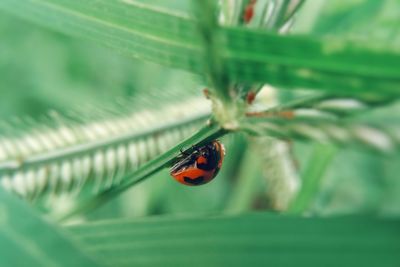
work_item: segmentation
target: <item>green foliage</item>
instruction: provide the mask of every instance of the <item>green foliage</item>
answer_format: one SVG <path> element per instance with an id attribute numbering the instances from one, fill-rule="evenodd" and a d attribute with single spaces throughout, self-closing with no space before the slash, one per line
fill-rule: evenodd
<path id="1" fill-rule="evenodd" d="M 370 266 L 392 266 L 397 264 L 398 258 L 395 252 L 399 250 L 399 220 L 379 220 L 366 217 L 362 218 L 353 218 L 347 217 L 330 219 L 316 218 L 309 219 L 276 215 L 252 214 L 233 217 L 211 217 L 174 219 L 170 218 L 155 218 L 138 221 L 117 221 L 113 220 L 104 222 L 85 224 L 68 228 L 74 235 L 84 243 L 87 249 L 100 258 L 110 266 L 130 266 L 134 265 L 153 266 L 183 266 L 187 265 L 204 266 L 241 266 L 248 265 L 261 266 L 267 263 L 276 266 L 292 266 L 294 262 L 300 266 L 316 266 L 320 265 L 333 266 L 353 266 L 359 264 Z"/>
<path id="2" fill-rule="evenodd" d="M 44 219 L 39 217 L 24 203 L 5 192 L 0 187 L 0 233 L 1 237 L 0 242 L 0 252 L 1 264 L 5 266 L 101 266 L 85 253 L 79 241 L 72 239 L 64 232 L 57 227 L 48 223 Z"/>
<path id="3" fill-rule="evenodd" d="M 2 97 L 0 103 L 0 186 L 28 202 L 30 207 L 0 189 L 0 266 L 18 266 L 29 262 L 31 266 L 95 266 L 97 261 L 107 266 L 155 265 L 166 266 L 188 265 L 233 266 L 254 265 L 393 266 L 398 263 L 400 198 L 399 167 L 399 101 L 400 71 L 399 1 L 241 0 L 202 1 L 118 0 L 1 0 L 0 5 L 0 64 Z M 218 138 L 225 146 L 227 151 L 220 174 L 213 182 L 200 187 L 189 187 L 178 184 L 170 176 L 168 170 L 183 153 L 190 154 L 197 146 Z M 59 224 L 45 222 L 37 213 Z M 132 219 L 160 214 L 152 218 Z M 270 214 L 274 211 L 291 215 Z M 259 209 L 259 214 L 248 214 Z"/>
<path id="4" fill-rule="evenodd" d="M 231 81 L 264 82 L 285 87 L 303 87 L 336 90 L 342 90 L 347 93 L 379 90 L 383 93 L 397 94 L 400 56 L 398 51 L 393 48 L 387 49 L 384 43 L 350 41 L 331 37 L 317 39 L 305 36 L 282 36 L 261 31 L 252 31 L 235 28 L 223 28 L 218 33 L 218 38 L 213 46 L 218 46 L 218 54 L 223 60 L 222 64 L 226 75 Z M 86 37 L 94 41 L 98 41 L 139 59 L 152 61 L 165 66 L 179 68 L 197 73 L 211 70 L 205 67 L 208 61 L 201 46 L 201 38 L 196 32 L 196 21 L 192 18 L 163 9 L 158 9 L 150 3 L 143 4 L 136 1 L 121 2 L 113 1 L 92 1 L 76 2 L 56 0 L 18 2 L 11 0 L 6 0 L 1 3 L 0 8 L 32 20 L 60 31 Z M 125 16 L 120 16 L 121 9 L 126 12 Z"/>

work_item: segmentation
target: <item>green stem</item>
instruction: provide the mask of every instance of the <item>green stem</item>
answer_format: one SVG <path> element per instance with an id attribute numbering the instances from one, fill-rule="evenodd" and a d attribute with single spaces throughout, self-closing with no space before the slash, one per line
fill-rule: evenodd
<path id="1" fill-rule="evenodd" d="M 229 82 L 224 70 L 224 63 L 221 54 L 222 54 L 220 49 L 221 45 L 219 25 L 217 18 L 217 9 L 215 1 L 211 0 L 198 0 L 193 2 L 193 7 L 198 23 L 198 30 L 203 42 L 205 62 L 206 62 L 206 73 L 215 92 L 218 99 L 225 103 L 231 102 L 231 98 L 229 94 Z"/>

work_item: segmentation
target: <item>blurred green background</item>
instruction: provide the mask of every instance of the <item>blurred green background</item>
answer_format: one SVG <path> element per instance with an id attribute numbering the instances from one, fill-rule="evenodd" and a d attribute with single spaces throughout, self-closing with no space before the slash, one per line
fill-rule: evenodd
<path id="1" fill-rule="evenodd" d="M 1 118 L 8 120 L 15 117 L 28 116 L 39 118 L 51 110 L 58 110 L 61 114 L 86 107 L 111 105 L 119 98 L 134 97 L 150 90 L 167 90 L 172 87 L 198 91 L 203 87 L 199 78 L 184 72 L 167 69 L 153 64 L 134 60 L 97 44 L 59 34 L 2 13 L 0 17 L 0 88 L 1 92 L 0 105 Z M 227 147 L 227 154 L 223 169 L 215 181 L 199 188 L 185 187 L 172 180 L 166 170 L 147 180 L 94 213 L 90 218 L 138 217 L 156 214 L 173 214 L 230 213 L 261 209 L 274 209 L 269 193 L 271 166 L 267 159 L 256 156 L 265 153 L 257 145 L 258 141 L 240 134 L 234 134 L 222 139 Z M 321 176 L 321 182 L 309 206 L 309 213 L 323 215 L 358 213 L 368 213 L 384 215 L 400 215 L 400 209 L 400 159 L 399 155 L 384 156 L 371 152 L 343 148 L 336 152 Z M 392 10 L 397 1 L 353 1 L 328 1 L 324 4 L 310 0 L 304 7 L 294 26 L 294 31 L 311 33 L 317 35 L 342 35 L 352 39 L 379 38 L 383 42 L 390 39 L 389 47 L 399 43 L 396 35 L 398 10 Z M 299 175 L 312 163 L 315 144 L 294 142 L 289 145 Z M 395 105 L 375 112 L 387 114 L 399 111 Z"/>

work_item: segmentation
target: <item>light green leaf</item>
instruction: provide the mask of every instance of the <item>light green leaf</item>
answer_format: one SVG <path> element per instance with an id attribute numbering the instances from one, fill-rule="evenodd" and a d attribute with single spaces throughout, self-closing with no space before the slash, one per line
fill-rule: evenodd
<path id="1" fill-rule="evenodd" d="M 74 266 L 101 266 L 90 257 L 84 253 L 79 242 L 69 238 L 66 233 L 37 216 L 32 210 L 23 203 L 7 193 L 0 187 L 0 266 L 40 266 L 59 267 L 63 266 L 67 267 Z"/>
<path id="2" fill-rule="evenodd" d="M 196 43 L 200 40 L 196 35 L 195 24 L 186 15 L 132 0 L 126 1 L 100 1 L 94 0 L 76 1 L 54 0 L 26 0 L 24 1 L 4 1 L 0 2 L 0 8 L 17 15 L 64 33 L 86 38 L 104 44 L 129 55 L 144 60 L 149 60 L 167 66 L 186 69 L 191 69 L 199 71 L 203 69 L 203 62 L 198 59 L 199 48 Z"/>

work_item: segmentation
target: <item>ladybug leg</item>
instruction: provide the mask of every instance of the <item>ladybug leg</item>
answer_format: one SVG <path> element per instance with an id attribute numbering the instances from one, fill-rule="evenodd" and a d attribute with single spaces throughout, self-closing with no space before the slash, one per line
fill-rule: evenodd
<path id="1" fill-rule="evenodd" d="M 187 154 L 184 150 L 183 152 L 183 148 L 180 148 L 180 153 L 184 156 L 188 155 Z"/>
<path id="2" fill-rule="evenodd" d="M 183 150 L 183 148 L 180 148 L 180 152 L 183 157 L 187 157 L 188 156 L 192 154 L 190 153 L 189 153 Z"/>
<path id="3" fill-rule="evenodd" d="M 192 152 L 190 153 L 183 151 L 183 148 L 180 148 L 180 153 L 185 156 L 192 155 L 190 154 L 197 153 L 197 150 L 195 145 L 193 145 L 192 144 L 191 149 Z"/>

